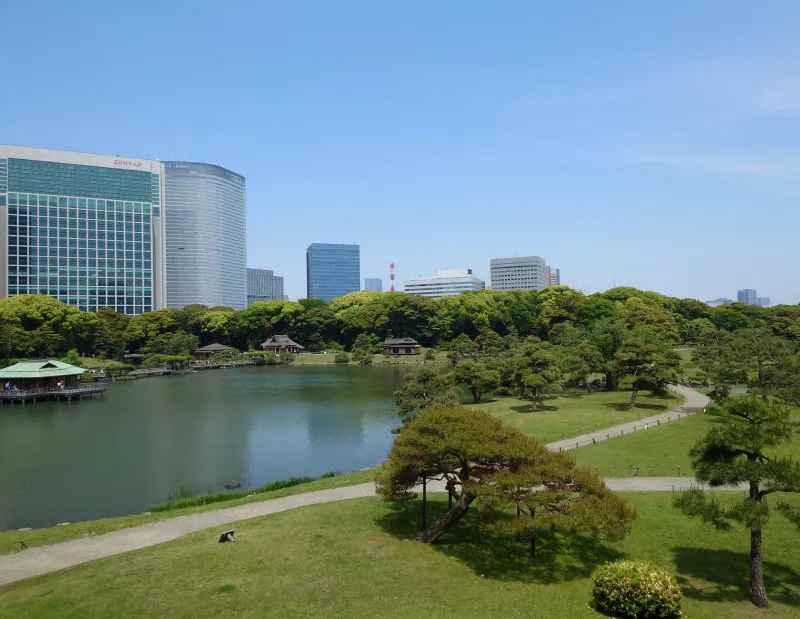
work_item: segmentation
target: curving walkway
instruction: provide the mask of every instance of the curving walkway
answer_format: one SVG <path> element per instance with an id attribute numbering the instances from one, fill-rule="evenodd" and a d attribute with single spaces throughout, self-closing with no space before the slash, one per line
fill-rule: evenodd
<path id="1" fill-rule="evenodd" d="M 633 432 L 649 430 L 665 424 L 699 412 L 704 412 L 710 401 L 708 397 L 688 387 L 677 385 L 670 385 L 670 389 L 681 395 L 684 399 L 683 404 L 675 409 L 659 414 L 574 437 L 548 444 L 548 448 L 553 451 L 564 451 L 625 435 Z"/>
<path id="2" fill-rule="evenodd" d="M 59 570 L 93 560 L 163 543 L 200 530 L 228 525 L 238 521 L 289 510 L 310 505 L 375 496 L 375 485 L 370 483 L 304 493 L 232 507 L 172 518 L 153 523 L 123 529 L 98 536 L 81 538 L 46 546 L 30 548 L 17 553 L 0 555 L 0 585 Z M 684 405 L 677 410 L 547 445 L 550 450 L 568 449 L 609 438 L 634 431 L 634 425 L 643 430 L 645 423 L 651 427 L 704 410 L 710 400 L 690 388 L 675 386 L 674 390 L 682 394 L 685 399 Z M 605 480 L 610 489 L 624 491 L 667 491 L 685 489 L 697 484 L 693 478 L 677 477 L 642 477 L 638 478 L 609 478 Z M 429 491 L 444 491 L 444 482 L 429 482 Z M 209 541 L 216 543 L 217 532 L 209 532 Z M 736 486 L 725 490 L 740 490 Z"/>

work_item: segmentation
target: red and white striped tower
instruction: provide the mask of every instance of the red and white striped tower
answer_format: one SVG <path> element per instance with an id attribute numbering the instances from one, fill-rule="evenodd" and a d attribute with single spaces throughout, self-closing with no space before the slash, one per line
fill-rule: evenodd
<path id="1" fill-rule="evenodd" d="M 391 292 L 395 292 L 395 263 L 390 263 L 389 277 L 390 279 L 390 290 Z"/>

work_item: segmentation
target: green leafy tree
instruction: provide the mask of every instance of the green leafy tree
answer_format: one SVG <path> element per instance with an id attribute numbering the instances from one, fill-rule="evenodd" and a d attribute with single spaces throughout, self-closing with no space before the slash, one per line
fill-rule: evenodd
<path id="1" fill-rule="evenodd" d="M 452 406 L 459 403 L 458 391 L 452 373 L 430 367 L 422 367 L 415 371 L 407 373 L 405 377 L 403 387 L 395 391 L 395 399 L 398 406 L 398 412 L 404 423 L 413 418 L 419 411 L 432 406 Z"/>
<path id="2" fill-rule="evenodd" d="M 479 350 L 478 346 L 466 333 L 461 333 L 459 336 L 453 339 L 450 345 L 450 349 L 452 353 L 451 359 L 455 364 L 459 359 L 473 358 L 477 357 Z"/>
<path id="3" fill-rule="evenodd" d="M 345 364 L 350 362 L 351 358 L 349 354 L 343 351 L 336 353 L 334 359 L 334 363 L 345 363 Z"/>
<path id="4" fill-rule="evenodd" d="M 321 334 L 317 331 L 311 335 L 311 336 L 308 340 L 308 344 L 307 348 L 309 352 L 314 353 L 318 353 L 323 351 L 324 347 L 324 340 Z"/>
<path id="5" fill-rule="evenodd" d="M 556 359 L 552 353 L 552 346 L 548 343 L 539 341 L 535 338 L 529 338 L 517 352 L 514 375 L 514 381 L 521 398 L 530 397 L 533 409 L 536 410 L 538 403 L 542 401 L 542 395 L 545 388 L 558 388 L 558 382 L 561 377 L 561 373 Z"/>
<path id="6" fill-rule="evenodd" d="M 487 328 L 480 331 L 475 340 L 478 350 L 481 355 L 495 355 L 500 353 L 504 348 L 503 338 L 495 331 Z"/>
<path id="7" fill-rule="evenodd" d="M 165 354 L 170 355 L 189 355 L 195 350 L 200 347 L 200 341 L 197 336 L 181 331 L 171 335 L 167 341 L 164 350 Z"/>
<path id="8" fill-rule="evenodd" d="M 358 335 L 353 344 L 351 350 L 362 349 L 371 355 L 380 353 L 382 350 L 382 344 L 380 339 L 373 333 L 363 333 Z"/>
<path id="9" fill-rule="evenodd" d="M 789 363 L 791 349 L 787 341 L 775 336 L 768 328 L 760 327 L 740 330 L 729 340 L 725 355 L 725 359 L 733 370 L 739 369 L 739 378 L 743 378 L 750 390 L 759 393 L 765 401 L 779 388 L 782 367 Z"/>
<path id="10" fill-rule="evenodd" d="M 631 381 L 632 387 L 632 392 L 629 409 L 634 408 L 638 392 L 641 388 L 664 389 L 666 385 L 677 381 L 677 374 L 680 367 L 680 359 L 676 353 L 669 349 L 660 349 L 656 344 L 648 343 L 644 337 L 636 336 L 625 341 L 616 355 L 616 362 L 621 375 Z"/>
<path id="11" fill-rule="evenodd" d="M 484 394 L 492 392 L 500 385 L 501 378 L 499 372 L 489 369 L 485 363 L 468 360 L 457 365 L 455 369 L 455 379 L 457 384 L 462 384 L 469 390 L 473 397 L 475 404 L 480 402 Z"/>
<path id="12" fill-rule="evenodd" d="M 597 373 L 602 372 L 604 368 L 604 359 L 600 352 L 595 345 L 586 341 L 565 348 L 561 363 L 563 369 L 568 378 L 569 382 L 575 383 L 582 382 L 585 388 L 591 396 L 592 392 L 590 375 Z"/>
<path id="13" fill-rule="evenodd" d="M 594 324 L 589 331 L 589 340 L 597 349 L 603 357 L 603 366 L 601 371 L 605 374 L 606 391 L 616 391 L 618 379 L 617 374 L 616 355 L 624 342 L 631 334 L 619 320 L 603 319 Z"/>
<path id="14" fill-rule="evenodd" d="M 620 316 L 626 327 L 630 330 L 644 330 L 654 333 L 662 340 L 666 342 L 677 342 L 679 338 L 679 331 L 675 316 L 671 311 L 657 305 L 648 304 L 643 300 L 637 297 L 630 297 L 620 307 Z"/>
<path id="15" fill-rule="evenodd" d="M 692 359 L 703 372 L 703 384 L 707 383 L 709 378 L 722 360 L 728 345 L 730 334 L 724 331 L 714 328 L 702 332 L 698 338 L 696 344 L 692 350 Z"/>
<path id="16" fill-rule="evenodd" d="M 373 360 L 373 354 L 370 349 L 363 347 L 358 348 L 354 348 L 352 355 L 352 360 L 363 365 L 371 364 Z"/>
<path id="17" fill-rule="evenodd" d="M 67 353 L 61 360 L 62 362 L 67 363 L 71 365 L 79 367 L 83 367 L 83 365 L 79 354 L 76 349 L 70 349 Z"/>
<path id="18" fill-rule="evenodd" d="M 756 395 L 726 399 L 723 409 L 725 422 L 714 427 L 691 448 L 690 455 L 697 480 L 713 487 L 744 483 L 749 486 L 747 496 L 728 505 L 699 489 L 693 489 L 680 494 L 675 498 L 675 505 L 689 515 L 698 516 L 720 529 L 729 529 L 732 522 L 738 522 L 750 531 L 750 589 L 752 602 L 758 607 L 766 607 L 768 602 L 763 576 L 762 529 L 769 519 L 769 507 L 765 497 L 773 493 L 800 493 L 800 464 L 790 458 L 777 457 L 772 454 L 774 446 L 792 439 L 792 428 L 789 409 L 784 405 L 762 401 Z M 800 528 L 800 508 L 783 503 L 777 503 L 778 510 Z"/>
<path id="19" fill-rule="evenodd" d="M 459 522 L 474 502 L 487 509 L 516 507 L 527 512 L 524 519 L 509 515 L 507 520 L 493 523 L 494 529 L 512 532 L 526 531 L 535 535 L 546 527 L 616 539 L 627 533 L 634 513 L 620 498 L 608 491 L 600 479 L 584 470 L 577 469 L 574 460 L 566 454 L 552 453 L 534 439 L 506 426 L 486 412 L 460 407 L 434 407 L 423 410 L 400 431 L 390 452 L 387 464 L 378 477 L 377 492 L 387 500 L 400 501 L 414 497 L 414 487 L 424 478 L 444 479 L 449 493 L 457 500 L 444 515 L 421 532 L 417 539 L 426 543 L 433 543 Z"/>

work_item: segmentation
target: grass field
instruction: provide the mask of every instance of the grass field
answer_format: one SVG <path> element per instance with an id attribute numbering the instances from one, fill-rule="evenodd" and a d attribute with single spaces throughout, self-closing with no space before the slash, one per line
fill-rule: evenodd
<path id="1" fill-rule="evenodd" d="M 572 452 L 575 456 L 579 465 L 596 469 L 602 477 L 629 476 L 638 465 L 642 476 L 693 476 L 688 453 L 692 445 L 721 419 L 713 405 L 707 413 L 694 415 L 675 422 L 613 439 L 613 440 L 583 447 Z M 796 428 L 795 439 L 791 442 L 780 445 L 774 453 L 778 455 L 800 457 L 800 409 L 795 409 L 792 418 Z"/>
<path id="2" fill-rule="evenodd" d="M 335 363 L 335 353 L 330 352 L 323 354 L 308 354 L 296 355 L 294 365 L 326 365 Z M 400 364 L 407 363 L 421 364 L 424 360 L 424 356 L 427 349 L 423 348 L 421 354 L 416 356 L 403 356 L 397 357 L 387 356 L 380 354 L 373 355 L 373 364 L 382 364 L 386 363 L 393 364 Z M 435 352 L 435 361 L 442 362 L 447 361 L 446 352 Z"/>
<path id="3" fill-rule="evenodd" d="M 653 561 L 676 574 L 686 595 L 685 617 L 738 619 L 764 617 L 787 619 L 800 614 L 800 558 L 797 531 L 776 516 L 764 533 L 765 579 L 772 606 L 764 612 L 747 603 L 748 537 L 744 531 L 719 532 L 672 509 L 670 493 L 632 493 L 629 497 L 639 514 L 630 537 L 612 546 L 569 535 L 545 537 L 535 563 L 528 562 L 526 545 L 509 538 L 491 538 L 480 532 L 473 512 L 436 546 L 423 545 L 408 538 L 418 529 L 420 510 L 418 501 L 393 507 L 375 498 L 312 506 L 236 524 L 236 544 L 217 544 L 216 531 L 203 531 L 165 544 L 101 560 L 0 588 L 0 618 L 112 617 L 351 617 L 556 617 L 575 618 L 600 616 L 590 609 L 590 574 L 598 564 L 624 556 Z M 432 516 L 441 511 L 447 503 L 440 494 L 432 500 Z"/>
<path id="4" fill-rule="evenodd" d="M 522 432 L 534 435 L 541 442 L 548 443 L 615 425 L 661 413 L 678 407 L 682 400 L 676 395 L 654 396 L 645 391 L 638 394 L 636 407 L 632 410 L 627 410 L 631 395 L 629 391 L 609 392 L 599 392 L 589 395 L 584 391 L 570 391 L 562 394 L 545 396 L 545 400 L 536 411 L 531 410 L 531 401 L 505 397 L 478 404 L 469 405 L 491 413 L 501 419 L 503 423 L 519 428 Z"/>
<path id="5" fill-rule="evenodd" d="M 700 381 L 703 378 L 702 371 L 692 360 L 692 347 L 681 347 L 673 349 L 681 357 L 681 374 L 687 378 Z"/>
<path id="6" fill-rule="evenodd" d="M 309 483 L 259 494 L 252 498 L 243 498 L 201 506 L 147 514 L 141 514 L 73 523 L 67 525 L 23 531 L 12 531 L 0 532 L 0 555 L 21 551 L 20 541 L 24 541 L 26 545 L 30 547 L 46 545 L 83 537 L 93 534 L 97 535 L 117 530 L 190 514 L 226 508 L 256 501 L 268 500 L 301 493 L 369 482 L 374 480 L 374 470 L 369 470 L 323 478 Z"/>

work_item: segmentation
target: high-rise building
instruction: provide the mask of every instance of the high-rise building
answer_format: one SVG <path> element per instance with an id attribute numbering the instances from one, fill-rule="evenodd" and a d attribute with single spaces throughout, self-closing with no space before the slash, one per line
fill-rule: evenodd
<path id="1" fill-rule="evenodd" d="M 120 313 L 133 314 L 164 308 L 166 301 L 165 260 L 164 165 L 157 161 L 14 146 L 0 146 L 0 298 L 22 294 L 48 295 L 88 312 L 110 306 Z"/>
<path id="2" fill-rule="evenodd" d="M 364 283 L 364 291 L 373 291 L 382 292 L 382 280 L 379 278 L 365 278 Z"/>
<path id="3" fill-rule="evenodd" d="M 547 267 L 544 259 L 538 256 L 525 256 L 527 257 L 503 258 L 490 259 L 491 287 L 496 290 L 542 290 L 547 284 Z"/>
<path id="4" fill-rule="evenodd" d="M 320 298 L 326 302 L 351 292 L 360 291 L 360 246 L 355 244 L 343 244 L 313 243 L 307 247 L 307 298 Z"/>
<path id="5" fill-rule="evenodd" d="M 771 303 L 771 301 L 770 297 L 757 297 L 756 305 L 760 307 L 770 307 Z"/>
<path id="6" fill-rule="evenodd" d="M 717 299 L 706 301 L 707 305 L 713 308 L 718 307 L 722 305 L 733 303 L 732 299 L 724 298 L 717 298 Z"/>
<path id="7" fill-rule="evenodd" d="M 404 281 L 404 291 L 408 294 L 437 298 L 450 295 L 456 295 L 466 291 L 485 290 L 485 283 L 473 275 L 471 269 L 453 269 L 451 270 L 438 270 L 435 276 L 411 278 Z"/>
<path id="8" fill-rule="evenodd" d="M 178 308 L 197 303 L 209 306 L 226 306 L 243 310 L 247 301 L 246 264 L 246 218 L 245 177 L 219 166 L 203 163 L 176 161 L 166 161 L 166 271 L 168 307 Z"/>
<path id="9" fill-rule="evenodd" d="M 750 305 L 757 305 L 757 291 L 753 289 L 744 289 L 737 292 L 737 301 L 743 303 Z"/>
<path id="10" fill-rule="evenodd" d="M 247 268 L 247 307 L 251 306 L 253 302 L 271 300 L 284 300 L 284 280 L 282 276 L 275 276 L 272 270 Z"/>
<path id="11" fill-rule="evenodd" d="M 560 285 L 560 269 L 548 266 L 546 268 L 546 278 L 547 286 L 553 286 Z"/>

